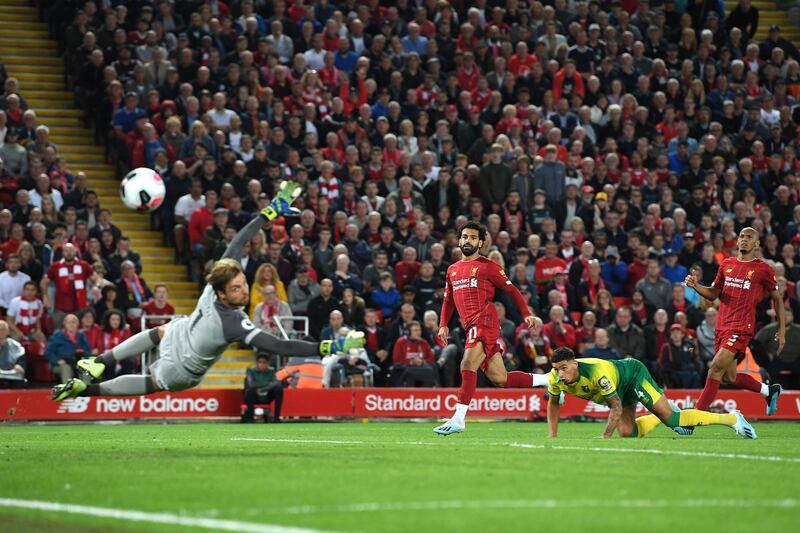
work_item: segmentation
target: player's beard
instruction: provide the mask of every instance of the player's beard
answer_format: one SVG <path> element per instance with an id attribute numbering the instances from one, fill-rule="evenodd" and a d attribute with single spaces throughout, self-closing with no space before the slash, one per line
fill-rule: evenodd
<path id="1" fill-rule="evenodd" d="M 474 254 L 478 251 L 478 248 L 468 243 L 464 243 L 459 245 L 459 248 L 466 257 L 472 256 Z"/>

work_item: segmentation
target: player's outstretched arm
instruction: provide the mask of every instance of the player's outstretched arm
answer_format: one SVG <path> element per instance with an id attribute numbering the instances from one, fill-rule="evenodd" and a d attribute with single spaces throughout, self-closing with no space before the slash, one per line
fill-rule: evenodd
<path id="1" fill-rule="evenodd" d="M 244 245 L 262 228 L 265 223 L 283 215 L 298 214 L 297 209 L 290 206 L 302 192 L 299 186 L 293 182 L 285 181 L 281 183 L 278 192 L 269 205 L 263 210 L 241 230 L 237 234 L 228 246 L 221 258 L 231 258 L 241 262 Z"/>
<path id="2" fill-rule="evenodd" d="M 547 409 L 547 417 L 549 432 L 549 436 L 556 439 L 557 435 L 560 415 L 560 395 L 550 394 Z"/>
<path id="3" fill-rule="evenodd" d="M 782 296 L 778 291 L 775 290 L 770 292 L 778 323 L 778 327 L 775 335 L 775 339 L 777 343 L 777 353 L 780 354 L 783 349 L 785 342 L 785 327 L 784 304 Z"/>
<path id="4" fill-rule="evenodd" d="M 607 398 L 608 405 L 610 409 L 608 417 L 607 425 L 601 437 L 605 439 L 611 438 L 619 423 L 622 413 L 622 406 L 620 398 L 617 394 L 612 395 Z"/>

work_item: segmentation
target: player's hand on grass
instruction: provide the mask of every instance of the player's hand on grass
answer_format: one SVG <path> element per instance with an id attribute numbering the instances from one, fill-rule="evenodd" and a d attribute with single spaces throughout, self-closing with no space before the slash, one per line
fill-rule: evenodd
<path id="1" fill-rule="evenodd" d="M 278 192 L 270 203 L 262 212 L 269 221 L 284 215 L 299 215 L 299 210 L 291 206 L 294 201 L 299 197 L 302 191 L 297 183 L 290 181 L 283 181 L 280 185 Z"/>
<path id="2" fill-rule="evenodd" d="M 440 327 L 437 336 L 442 345 L 447 345 L 449 340 L 449 328 L 446 326 L 442 326 L 444 327 Z"/>

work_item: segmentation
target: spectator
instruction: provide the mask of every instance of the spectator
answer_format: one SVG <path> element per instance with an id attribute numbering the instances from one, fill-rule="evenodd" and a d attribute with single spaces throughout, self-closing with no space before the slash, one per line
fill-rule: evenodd
<path id="1" fill-rule="evenodd" d="M 576 339 L 578 343 L 578 353 L 583 353 L 585 350 L 594 345 L 595 341 L 595 335 L 598 328 L 595 314 L 591 311 L 586 311 L 581 316 L 580 324 L 576 329 Z"/>
<path id="2" fill-rule="evenodd" d="M 626 263 L 620 258 L 619 251 L 615 246 L 609 246 L 606 248 L 605 259 L 601 264 L 601 275 L 606 286 L 614 297 L 625 295 L 625 286 L 628 276 L 628 268 Z"/>
<path id="3" fill-rule="evenodd" d="M 549 339 L 555 346 L 565 346 L 577 351 L 577 342 L 574 327 L 565 321 L 565 312 L 563 307 L 559 305 L 553 305 L 549 312 L 550 321 L 543 325 L 543 335 Z"/>
<path id="4" fill-rule="evenodd" d="M 619 353 L 622 358 L 632 357 L 641 360 L 645 357 L 645 341 L 644 334 L 639 327 L 631 323 L 632 315 L 629 307 L 621 307 L 617 312 L 614 323 L 607 328 L 611 346 Z"/>
<path id="5" fill-rule="evenodd" d="M 134 262 L 126 260 L 121 263 L 121 273 L 120 277 L 116 283 L 118 296 L 118 306 L 125 314 L 128 320 L 134 321 L 139 319 L 143 313 L 143 307 L 153 298 L 153 294 L 149 287 L 143 278 L 136 274 Z"/>
<path id="6" fill-rule="evenodd" d="M 250 313 L 253 320 L 256 306 L 263 301 L 263 291 L 266 286 L 273 286 L 276 291 L 276 296 L 280 301 L 287 302 L 288 298 L 284 284 L 279 278 L 275 267 L 270 263 L 264 263 L 258 267 L 255 275 L 255 279 L 251 288 L 250 295 Z"/>
<path id="7" fill-rule="evenodd" d="M 87 283 L 93 272 L 92 266 L 77 257 L 77 249 L 70 242 L 62 247 L 63 258 L 52 264 L 43 278 L 40 285 L 43 296 L 45 307 L 54 309 L 53 319 L 56 327 L 60 327 L 65 315 L 79 311 L 88 306 L 87 289 Z M 48 296 L 48 289 L 51 279 L 55 285 L 55 301 L 53 306 Z"/>
<path id="8" fill-rule="evenodd" d="M 242 422 L 249 423 L 254 422 L 255 404 L 274 404 L 273 421 L 280 422 L 280 418 L 283 399 L 283 384 L 278 379 L 274 368 L 270 366 L 270 359 L 268 354 L 259 353 L 256 358 L 256 365 L 247 369 L 244 388 L 244 402 L 247 407 L 242 416 Z M 269 417 L 265 416 L 265 422 Z"/>
<path id="9" fill-rule="evenodd" d="M 6 314 L 6 312 L 13 299 L 22 295 L 25 284 L 31 281 L 31 277 L 20 271 L 21 262 L 18 255 L 11 255 L 6 258 L 5 263 L 6 271 L 0 273 L 0 313 Z"/>
<path id="10" fill-rule="evenodd" d="M 422 338 L 422 327 L 418 321 L 410 321 L 406 326 L 406 334 L 397 340 L 393 353 L 393 365 L 390 370 L 392 386 L 417 387 L 432 387 L 437 384 L 438 371 L 435 362 L 433 350 L 426 340 Z"/>
<path id="11" fill-rule="evenodd" d="M 540 189 L 544 191 L 548 205 L 553 206 L 559 205 L 563 200 L 565 195 L 565 186 L 566 168 L 564 164 L 557 159 L 557 146 L 550 144 L 545 147 L 544 160 L 534 171 L 532 186 L 536 189 Z"/>
<path id="12" fill-rule="evenodd" d="M 329 319 L 331 312 L 338 309 L 339 305 L 339 300 L 333 297 L 333 282 L 329 279 L 325 278 L 320 281 L 320 294 L 310 300 L 308 305 L 309 329 L 309 334 L 314 338 L 318 340 L 324 340 L 320 336 L 321 331 L 325 322 Z"/>
<path id="13" fill-rule="evenodd" d="M 418 274 L 422 264 L 417 260 L 416 249 L 412 247 L 408 246 L 403 249 L 402 256 L 402 261 L 397 262 L 394 267 L 396 288 L 401 291 L 408 284 L 412 283 Z"/>
<path id="14" fill-rule="evenodd" d="M 365 314 L 365 304 L 363 299 L 357 295 L 353 288 L 344 288 L 342 295 L 342 299 L 340 302 L 340 311 L 342 312 L 345 325 L 353 328 L 362 327 Z"/>
<path id="15" fill-rule="evenodd" d="M 9 327 L 5 320 L 0 320 L 0 388 L 4 388 L 20 386 L 24 386 L 26 382 L 25 380 L 26 364 L 25 351 L 21 344 L 9 336 L 10 332 Z"/>
<path id="16" fill-rule="evenodd" d="M 348 288 L 360 292 L 362 288 L 362 284 L 360 278 L 355 274 L 351 272 L 350 257 L 346 254 L 341 254 L 336 259 L 336 268 L 333 274 L 334 291 L 334 296 L 341 298 L 344 290 Z"/>
<path id="17" fill-rule="evenodd" d="M 37 286 L 33 281 L 29 281 L 24 284 L 21 295 L 12 299 L 7 311 L 7 324 L 11 337 L 20 342 L 28 342 L 43 343 L 47 341 L 42 328 L 42 320 L 45 316 L 44 305 L 37 295 Z"/>
<path id="18" fill-rule="evenodd" d="M 291 310 L 291 314 L 295 316 L 307 314 L 311 300 L 319 296 L 320 292 L 320 284 L 309 278 L 309 268 L 305 265 L 299 265 L 296 269 L 295 273 L 296 277 L 290 283 L 288 289 L 288 300 Z"/>
<path id="19" fill-rule="evenodd" d="M 661 269 L 658 260 L 650 258 L 647 262 L 647 272 L 645 277 L 636 284 L 636 290 L 641 290 L 645 297 L 647 303 L 657 308 L 667 308 L 670 302 L 672 291 L 672 284 L 661 276 Z"/>
<path id="20" fill-rule="evenodd" d="M 800 379 L 800 325 L 794 322 L 794 314 L 792 308 L 785 308 L 784 313 L 784 319 L 786 324 L 785 335 L 786 343 L 784 349 L 777 354 L 777 343 L 774 338 L 778 328 L 777 322 L 772 322 L 760 330 L 756 335 L 755 340 L 759 342 L 769 358 L 768 372 L 773 382 L 779 381 L 796 384 Z"/>
<path id="21" fill-rule="evenodd" d="M 320 340 L 331 340 L 335 339 L 339 331 L 344 325 L 344 318 L 342 312 L 338 309 L 333 309 L 328 316 L 328 323 L 320 330 Z"/>
<path id="22" fill-rule="evenodd" d="M 705 319 L 700 324 L 695 331 L 697 339 L 699 360 L 702 368 L 707 368 L 716 353 L 715 336 L 717 313 L 717 309 L 713 307 L 708 307 L 705 312 Z M 790 322 L 787 319 L 787 324 Z"/>
<path id="23" fill-rule="evenodd" d="M 75 376 L 77 360 L 92 352 L 85 334 L 79 330 L 79 321 L 76 315 L 70 313 L 63 317 L 63 328 L 57 330 L 49 337 L 45 355 L 50 361 L 53 372 L 58 378 L 62 384 Z"/>
<path id="24" fill-rule="evenodd" d="M 614 348 L 609 345 L 609 339 L 608 332 L 602 328 L 597 328 L 595 331 L 595 338 L 594 345 L 588 348 L 583 352 L 582 357 L 595 358 L 607 360 L 616 360 L 620 359 L 618 352 Z"/>
<path id="25" fill-rule="evenodd" d="M 154 287 L 153 298 L 145 303 L 142 307 L 143 314 L 147 316 L 144 327 L 145 329 L 149 329 L 161 326 L 169 322 L 175 314 L 175 307 L 168 301 L 169 295 L 167 286 L 163 284 L 159 284 Z M 154 318 L 158 316 L 163 316 L 166 318 Z"/>
<path id="26" fill-rule="evenodd" d="M 674 323 L 669 329 L 669 339 L 662 348 L 658 360 L 662 376 L 666 385 L 678 388 L 700 388 L 699 362 L 692 342 L 685 338 L 682 326 Z"/>
<path id="27" fill-rule="evenodd" d="M 103 352 L 105 339 L 103 327 L 97 323 L 96 317 L 94 312 L 91 308 L 83 311 L 80 315 L 80 328 L 86 337 L 90 347 L 92 356 L 98 356 Z"/>
<path id="28" fill-rule="evenodd" d="M 285 317 L 292 316 L 292 311 L 287 303 L 278 299 L 275 287 L 271 285 L 265 285 L 262 290 L 263 296 L 263 301 L 257 304 L 253 312 L 253 322 L 255 326 L 273 335 L 280 337 L 282 336 L 276 317 Z M 287 333 L 293 330 L 290 324 L 282 320 L 281 325 Z"/>
<path id="29" fill-rule="evenodd" d="M 118 279 L 121 274 L 121 267 L 123 262 L 127 260 L 131 261 L 134 265 L 136 274 L 142 274 L 142 264 L 140 254 L 132 250 L 131 251 L 130 240 L 127 236 L 121 236 L 117 243 L 117 249 L 115 253 L 110 256 L 108 261 L 109 265 L 109 270 L 108 275 L 110 279 Z"/>

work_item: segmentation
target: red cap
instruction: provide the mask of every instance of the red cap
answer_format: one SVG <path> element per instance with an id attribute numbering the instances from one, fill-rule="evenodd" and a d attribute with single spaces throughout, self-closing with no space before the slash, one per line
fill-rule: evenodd
<path id="1" fill-rule="evenodd" d="M 592 194 L 594 191 L 593 187 L 589 185 L 585 185 L 581 187 L 581 192 L 583 193 Z"/>
<path id="2" fill-rule="evenodd" d="M 566 273 L 564 268 L 559 266 L 553 269 L 553 275 L 565 274 Z"/>
<path id="3" fill-rule="evenodd" d="M 675 331 L 683 331 L 683 327 L 679 324 L 675 323 L 677 324 L 672 324 L 670 327 L 670 332 Z"/>

